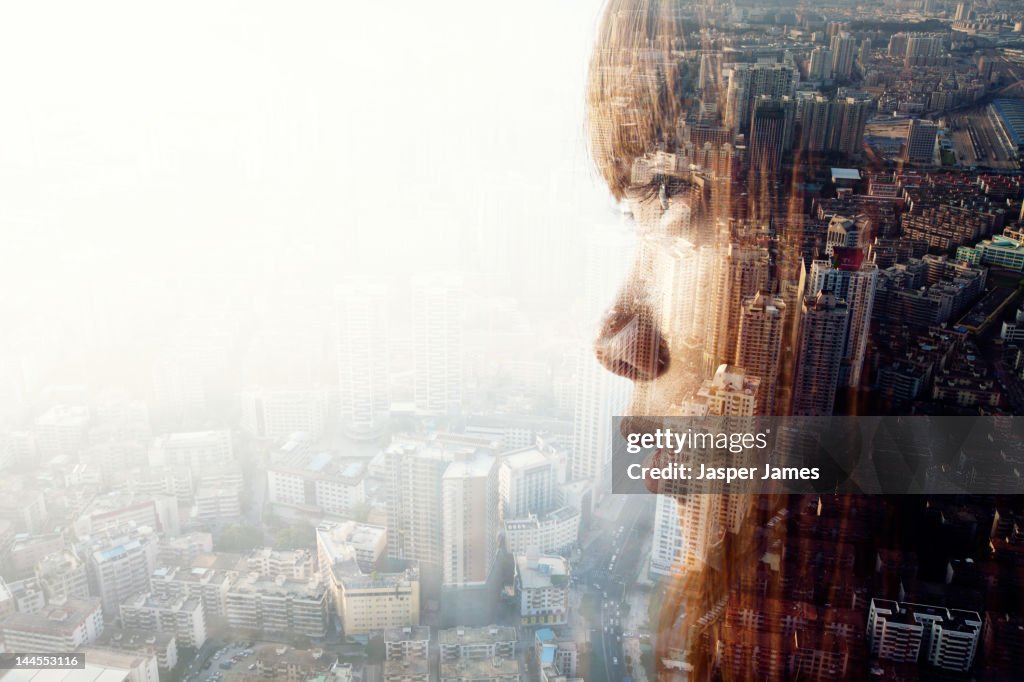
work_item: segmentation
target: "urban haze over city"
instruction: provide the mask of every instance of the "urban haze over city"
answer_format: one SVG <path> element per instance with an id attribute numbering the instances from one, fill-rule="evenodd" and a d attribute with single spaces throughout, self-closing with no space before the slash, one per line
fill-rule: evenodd
<path id="1" fill-rule="evenodd" d="M 291 681 L 1019 680 L 1024 659 L 1024 445 L 1007 437 L 1024 405 L 1024 2 L 885 0 L 879 3 L 622 0 L 489 5 L 461 0 L 441 6 L 401 1 L 385 7 L 186 2 L 158 9 L 122 2 L 10 6 L 1 10 L 0 219 L 6 239 L 0 283 L 0 680 Z M 826 417 L 831 415 L 993 419 L 1001 495 L 701 494 L 613 494 L 616 417 Z M 977 443 L 963 442 L 955 473 L 985 488 L 974 458 Z M 924 462 L 927 443 L 898 443 Z"/>

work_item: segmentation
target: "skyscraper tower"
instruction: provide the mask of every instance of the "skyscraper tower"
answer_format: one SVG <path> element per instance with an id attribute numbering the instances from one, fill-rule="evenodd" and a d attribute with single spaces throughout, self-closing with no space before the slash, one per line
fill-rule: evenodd
<path id="1" fill-rule="evenodd" d="M 829 149 L 832 132 L 835 128 L 836 106 L 826 96 L 816 93 L 803 95 L 798 101 L 797 116 L 799 123 L 799 138 L 798 149 L 807 152 L 819 152 Z"/>
<path id="2" fill-rule="evenodd" d="M 708 549 L 726 533 L 737 531 L 749 506 L 743 496 L 726 494 L 720 482 L 708 481 L 703 483 L 703 495 L 693 492 L 700 484 L 693 483 L 686 486 L 687 494 L 671 495 L 671 483 L 667 483 L 657 496 L 650 570 L 653 575 L 671 575 L 695 568 L 706 560 Z M 684 413 L 691 415 L 734 417 L 739 423 L 754 415 L 760 387 L 759 379 L 750 375 L 741 368 L 722 364 L 717 368 L 712 378 L 705 380 L 695 395 L 683 404 Z M 738 426 L 738 431 L 748 427 Z"/>
<path id="3" fill-rule="evenodd" d="M 463 304 L 463 286 L 460 276 L 449 274 L 435 274 L 415 279 L 413 283 L 413 319 L 414 399 L 418 411 L 435 414 L 450 414 L 460 410 L 462 400 L 463 353 L 462 344 Z"/>
<path id="4" fill-rule="evenodd" d="M 774 98 L 762 96 L 755 101 L 749 136 L 750 160 L 750 167 L 752 171 L 770 174 L 777 173 L 781 165 L 783 155 L 792 145 L 795 116 L 794 102 L 790 97 Z"/>
<path id="5" fill-rule="evenodd" d="M 497 510 L 495 455 L 494 444 L 487 439 L 450 434 L 439 434 L 431 437 L 396 437 L 382 454 L 387 472 L 388 550 L 391 557 L 431 565 L 435 571 L 445 567 L 445 575 L 467 575 L 465 565 L 461 570 L 450 566 L 452 544 L 459 542 L 457 532 L 459 521 L 456 516 L 480 512 L 484 507 L 482 495 L 487 494 L 491 499 L 485 506 Z M 469 531 L 463 526 L 465 532 L 483 537 L 477 530 Z"/>
<path id="6" fill-rule="evenodd" d="M 869 96 L 850 96 L 836 101 L 837 112 L 834 118 L 835 126 L 830 137 L 832 141 L 832 149 L 853 156 L 860 155 L 863 147 L 864 132 L 868 115 L 872 102 Z"/>
<path id="7" fill-rule="evenodd" d="M 794 67 L 787 64 L 744 64 L 730 64 L 725 110 L 725 124 L 735 131 L 747 131 L 754 103 L 758 97 L 765 95 L 775 98 L 793 95 L 795 79 Z"/>
<path id="8" fill-rule="evenodd" d="M 904 66 L 908 67 L 934 64 L 936 59 L 941 55 L 945 47 L 945 37 L 937 34 L 911 33 L 907 37 L 907 44 L 904 59 Z"/>
<path id="9" fill-rule="evenodd" d="M 378 429 L 387 418 L 390 404 L 388 378 L 386 292 L 383 286 L 372 282 L 352 280 L 337 287 L 335 301 L 337 337 L 337 357 L 339 377 L 340 413 L 343 428 L 350 433 L 369 434 Z"/>
<path id="10" fill-rule="evenodd" d="M 796 376 L 794 384 L 792 414 L 796 416 L 827 416 L 832 414 L 846 339 L 846 330 L 849 313 L 846 303 L 829 293 L 819 292 L 815 297 L 804 302 L 803 306 Z"/>
<path id="11" fill-rule="evenodd" d="M 759 247 L 743 246 L 732 244 L 724 255 L 716 256 L 715 271 L 712 278 L 708 278 L 710 296 L 706 302 L 708 308 L 704 322 L 705 337 L 704 346 L 704 376 L 711 376 L 718 366 L 729 362 L 735 358 L 739 327 L 739 322 L 743 301 L 768 288 L 769 278 L 769 255 L 767 250 Z"/>
<path id="12" fill-rule="evenodd" d="M 857 52 L 857 61 L 860 65 L 863 72 L 870 59 L 872 43 L 870 38 L 864 38 Z"/>
<path id="13" fill-rule="evenodd" d="M 859 385 L 866 352 L 875 292 L 878 278 L 878 269 L 875 263 L 867 258 L 866 249 L 843 246 L 832 246 L 832 261 L 813 261 L 809 281 L 809 290 L 812 295 L 823 291 L 831 294 L 847 303 L 849 313 L 843 355 L 843 365 L 840 377 L 841 383 L 854 387 Z M 853 228 L 847 236 L 848 240 L 860 240 L 861 231 Z"/>
<path id="14" fill-rule="evenodd" d="M 919 119 L 912 119 L 909 126 L 906 140 L 905 159 L 911 163 L 932 164 L 934 157 L 934 151 L 937 132 L 937 124 Z"/>
<path id="15" fill-rule="evenodd" d="M 498 508 L 496 452 L 497 443 L 487 438 L 441 433 L 426 437 L 396 437 L 383 454 L 387 477 L 388 551 L 391 558 L 417 562 L 430 585 L 441 585 L 442 620 L 466 623 L 479 619 L 488 623 L 494 601 L 490 591 L 497 547 Z"/>
<path id="16" fill-rule="evenodd" d="M 830 50 L 833 56 L 832 71 L 834 77 L 840 79 L 849 79 L 853 74 L 856 52 L 856 40 L 854 36 L 844 32 L 841 32 L 831 38 Z"/>
<path id="17" fill-rule="evenodd" d="M 825 96 L 815 93 L 801 96 L 797 104 L 797 119 L 799 123 L 799 149 L 812 152 L 827 151 L 837 151 L 853 156 L 859 155 L 862 151 L 864 131 L 871 104 L 870 97 L 850 96 L 836 100 L 830 100 Z"/>
<path id="18" fill-rule="evenodd" d="M 758 292 L 756 296 L 745 301 L 740 318 L 739 340 L 736 355 L 736 365 L 744 369 L 748 375 L 759 380 L 755 410 L 756 415 L 776 415 L 776 395 L 781 357 L 784 322 L 786 306 L 782 299 Z"/>
<path id="19" fill-rule="evenodd" d="M 831 79 L 832 75 L 832 52 L 828 49 L 819 45 L 811 51 L 808 69 L 808 79 L 814 81 Z"/>
<path id="20" fill-rule="evenodd" d="M 497 544 L 498 526 L 497 522 L 498 508 L 496 459 L 492 454 L 483 452 L 460 454 L 447 467 L 441 479 L 442 529 L 443 546 L 442 552 L 443 584 L 450 587 L 476 585 L 486 582 L 494 565 Z"/>
<path id="21" fill-rule="evenodd" d="M 391 558 L 412 560 L 433 566 L 435 571 L 442 565 L 442 505 L 441 480 L 454 453 L 442 442 L 430 442 L 424 439 L 396 438 L 384 453 L 385 466 L 388 473 L 387 499 L 388 521 L 388 550 Z"/>

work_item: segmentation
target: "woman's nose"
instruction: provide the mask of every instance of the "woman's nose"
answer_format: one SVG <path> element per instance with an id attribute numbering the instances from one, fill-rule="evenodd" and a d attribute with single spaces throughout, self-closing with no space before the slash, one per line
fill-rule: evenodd
<path id="1" fill-rule="evenodd" d="M 609 371 L 634 381 L 650 381 L 665 373 L 670 365 L 670 354 L 668 344 L 660 333 L 652 307 L 642 294 L 627 290 L 619 298 L 603 319 L 600 331 L 595 343 L 595 353 L 597 358 Z"/>

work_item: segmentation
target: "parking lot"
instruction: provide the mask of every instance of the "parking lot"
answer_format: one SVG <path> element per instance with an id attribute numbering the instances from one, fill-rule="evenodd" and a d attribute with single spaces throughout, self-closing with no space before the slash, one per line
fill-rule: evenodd
<path id="1" fill-rule="evenodd" d="M 254 642 L 248 642 L 237 642 L 226 645 L 217 650 L 213 654 L 198 670 L 194 671 L 185 678 L 189 682 L 216 682 L 221 679 L 227 670 L 256 670 L 256 657 L 253 650 Z"/>

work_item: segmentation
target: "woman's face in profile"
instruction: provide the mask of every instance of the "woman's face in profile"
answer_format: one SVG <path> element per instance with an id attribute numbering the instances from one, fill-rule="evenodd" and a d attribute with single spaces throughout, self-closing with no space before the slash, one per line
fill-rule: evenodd
<path id="1" fill-rule="evenodd" d="M 661 177 L 626 191 L 623 203 L 631 216 L 636 232 L 636 250 L 634 261 L 615 301 L 605 314 L 595 344 L 596 356 L 608 370 L 634 381 L 633 401 L 628 413 L 635 415 L 666 415 L 683 414 L 685 401 L 699 388 L 703 335 L 701 327 L 705 318 L 704 301 L 708 283 L 701 270 L 701 260 L 712 258 L 715 248 L 695 222 L 696 196 L 687 180 L 671 177 Z"/>

